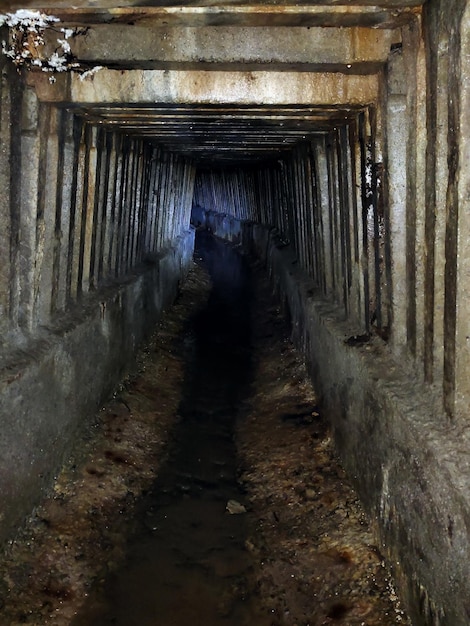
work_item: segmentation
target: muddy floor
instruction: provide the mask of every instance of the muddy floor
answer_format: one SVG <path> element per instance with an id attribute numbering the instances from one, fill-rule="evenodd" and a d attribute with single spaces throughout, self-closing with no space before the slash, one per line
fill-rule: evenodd
<path id="1" fill-rule="evenodd" d="M 195 264 L 175 305 L 165 314 L 153 337 L 140 353 L 137 366 L 84 431 L 70 459 L 58 477 L 53 488 L 6 550 L 0 565 L 0 625 L 99 626 L 109 624 L 133 626 L 245 626 L 318 626 L 337 624 L 370 626 L 408 624 L 361 506 L 334 453 L 328 426 L 319 410 L 302 361 L 289 340 L 289 330 L 265 282 L 262 267 L 252 267 L 232 248 L 201 234 Z"/>

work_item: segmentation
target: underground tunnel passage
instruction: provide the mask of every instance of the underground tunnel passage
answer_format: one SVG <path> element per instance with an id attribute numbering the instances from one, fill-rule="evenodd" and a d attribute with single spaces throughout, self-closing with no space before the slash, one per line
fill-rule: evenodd
<path id="1" fill-rule="evenodd" d="M 256 276 L 251 293 L 260 306 L 252 305 L 253 361 L 241 367 L 251 374 L 272 367 L 269 405 L 249 393 L 239 402 L 245 412 L 234 437 L 239 447 L 239 496 L 220 496 L 225 520 L 255 519 L 260 501 L 248 467 L 261 477 L 260 457 L 265 455 L 271 474 L 288 472 L 284 453 L 297 464 L 296 481 L 273 483 L 271 518 L 260 537 L 281 526 L 299 545 L 283 555 L 283 566 L 258 580 L 250 567 L 239 576 L 265 593 L 292 565 L 303 583 L 318 553 L 339 569 L 382 561 L 413 624 L 458 626 L 470 623 L 469 579 L 470 468 L 468 422 L 470 350 L 467 277 L 469 273 L 468 64 L 470 18 L 466 0 L 373 0 L 249 4 L 242 2 L 145 3 L 77 0 L 72 8 L 61 0 L 6 0 L 1 7 L 0 176 L 0 302 L 1 372 L 0 536 L 6 548 L 1 600 L 5 619 L 19 591 L 32 586 L 26 565 L 19 569 L 21 549 L 43 561 L 50 578 L 43 585 L 53 617 L 31 612 L 15 618 L 18 623 L 72 623 L 69 577 L 58 566 L 70 550 L 68 532 L 84 519 L 61 508 L 72 494 L 63 486 L 64 475 L 83 470 L 86 480 L 74 483 L 73 501 L 89 482 L 104 483 L 103 465 L 119 468 L 110 499 L 84 501 L 85 517 L 94 520 L 114 510 L 117 518 L 163 506 L 145 500 L 164 456 L 172 451 L 190 409 L 174 395 L 186 379 L 178 350 L 195 350 L 191 333 L 165 317 L 189 298 L 203 307 L 209 268 L 193 261 L 195 236 L 206 237 L 245 257 Z M 337 543 L 305 559 L 317 529 L 301 537 L 287 511 L 314 502 L 321 470 L 315 465 L 334 440 L 339 486 L 353 484 L 367 514 L 370 551 L 357 559 Z M 290 614 L 288 594 L 266 623 L 386 623 L 357 599 L 333 599 L 334 591 L 316 615 L 313 601 L 298 618 Z M 316 396 L 299 397 L 286 409 L 278 395 L 290 370 L 286 337 L 262 343 L 263 329 L 281 320 L 280 310 L 289 321 L 291 338 L 305 361 L 306 372 L 292 370 L 300 390 L 304 375 L 313 381 Z M 119 583 L 109 597 L 117 597 L 125 554 L 120 533 L 109 530 L 104 542 Z M 168 351 L 163 371 L 140 352 L 156 326 L 161 325 L 160 350 Z M 145 368 L 152 370 L 159 385 L 149 407 L 134 384 Z M 33 532 L 55 524 L 60 528 L 54 549 L 43 555 Z M 149 458 L 133 466 L 123 450 L 132 433 Z M 84 460 L 100 437 L 111 433 L 117 448 L 103 447 L 102 458 Z M 244 343 L 233 331 L 221 345 L 227 361 Z M 280 447 L 251 453 L 249 432 Z M 259 546 L 248 531 L 238 542 L 257 560 Z M 224 499 L 243 505 L 247 512 L 229 517 Z M 123 475 L 135 470 L 138 486 L 124 488 Z M 87 563 L 85 546 L 75 546 L 74 560 Z M 329 594 L 328 575 L 322 569 L 318 590 Z M 317 413 L 327 421 L 317 440 L 314 435 Z M 405 615 L 386 607 L 387 619 L 405 622 Z M 79 586 L 81 603 L 96 593 Z M 142 405 L 140 418 L 130 399 L 134 395 Z M 172 430 L 170 413 L 182 419 Z M 151 413 L 156 415 L 151 431 L 146 430 Z M 270 547 L 284 545 L 280 535 Z"/>

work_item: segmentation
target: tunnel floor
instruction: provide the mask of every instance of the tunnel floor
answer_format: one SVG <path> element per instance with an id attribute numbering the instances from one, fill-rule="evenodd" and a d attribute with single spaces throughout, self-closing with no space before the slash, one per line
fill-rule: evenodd
<path id="1" fill-rule="evenodd" d="M 330 431 L 318 407 L 301 358 L 289 340 L 289 329 L 258 265 L 250 265 L 234 248 L 200 232 L 194 266 L 174 306 L 165 314 L 150 341 L 140 353 L 137 366 L 82 435 L 52 489 L 5 552 L 0 568 L 0 625 L 20 624 L 162 626 L 244 626 L 321 626 L 334 623 L 367 626 L 408 624 L 363 510 L 334 453 Z"/>

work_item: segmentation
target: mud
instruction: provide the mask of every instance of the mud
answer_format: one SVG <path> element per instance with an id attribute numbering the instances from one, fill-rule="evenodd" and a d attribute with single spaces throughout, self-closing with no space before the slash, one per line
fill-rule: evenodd
<path id="1" fill-rule="evenodd" d="M 271 294 L 261 267 L 253 266 L 251 272 L 237 251 L 203 235 L 196 256 L 197 262 L 174 307 L 168 311 L 152 339 L 140 354 L 138 366 L 82 435 L 75 452 L 58 477 L 53 490 L 7 548 L 0 570 L 0 623 L 11 626 L 18 624 L 92 626 L 111 624 L 173 626 L 190 623 L 195 625 L 321 626 L 325 624 L 376 625 L 407 624 L 365 514 L 336 457 L 326 421 L 319 410 L 302 361 L 289 340 L 289 330 Z"/>

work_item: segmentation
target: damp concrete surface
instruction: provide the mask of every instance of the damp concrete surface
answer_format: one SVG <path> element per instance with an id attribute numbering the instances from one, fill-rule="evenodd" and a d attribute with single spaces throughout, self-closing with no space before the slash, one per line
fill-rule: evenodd
<path id="1" fill-rule="evenodd" d="M 321 626 L 329 624 L 372 625 L 408 624 L 367 518 L 335 454 L 328 425 L 320 412 L 301 357 L 290 342 L 288 327 L 259 265 L 249 263 L 239 250 L 201 231 L 197 235 L 195 263 L 175 305 L 165 314 L 149 343 L 140 352 L 137 365 L 83 432 L 51 491 L 8 547 L 0 569 L 0 624 L 54 624 L 58 626 L 178 626 L 190 623 L 194 626 Z"/>

